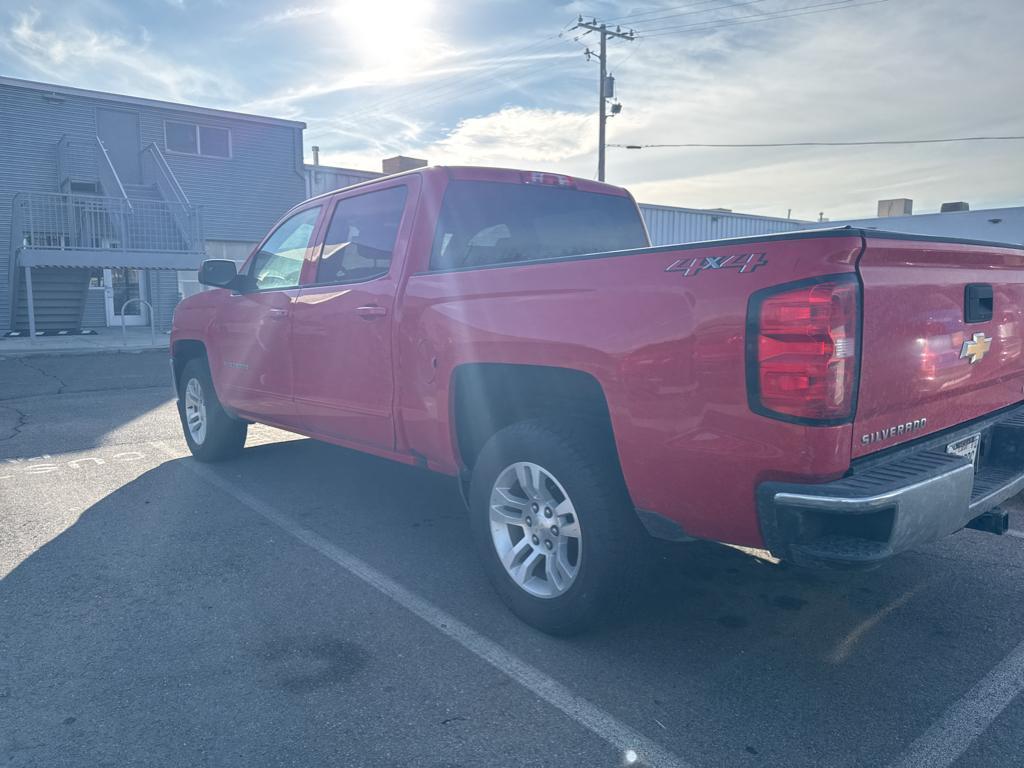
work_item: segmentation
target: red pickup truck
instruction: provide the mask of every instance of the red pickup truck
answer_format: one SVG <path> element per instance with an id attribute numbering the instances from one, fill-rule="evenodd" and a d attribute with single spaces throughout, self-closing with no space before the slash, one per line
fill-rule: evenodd
<path id="1" fill-rule="evenodd" d="M 863 567 L 969 526 L 1001 534 L 1008 522 L 998 505 L 1024 486 L 1024 247 L 839 228 L 651 248 L 637 204 L 624 189 L 560 175 L 467 167 L 435 167 L 384 178 L 310 199 L 288 212 L 240 269 L 227 260 L 204 261 L 199 282 L 221 288 L 189 297 L 177 307 L 170 345 L 184 437 L 196 459 L 211 461 L 234 455 L 243 448 L 248 422 L 259 422 L 457 477 L 468 504 L 472 530 L 494 587 L 517 615 L 547 632 L 564 633 L 584 628 L 637 571 L 645 533 L 673 540 L 703 539 L 769 550 L 782 560 L 817 566 Z"/>

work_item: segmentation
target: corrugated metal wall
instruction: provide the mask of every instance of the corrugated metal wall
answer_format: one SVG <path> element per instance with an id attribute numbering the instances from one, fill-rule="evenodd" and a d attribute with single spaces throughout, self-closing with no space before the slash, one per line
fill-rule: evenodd
<path id="1" fill-rule="evenodd" d="M 156 321 L 156 330 L 163 331 L 170 329 L 174 308 L 179 300 L 179 289 L 176 271 L 168 270 L 149 270 L 148 299 L 153 308 Z"/>
<path id="2" fill-rule="evenodd" d="M 106 319 L 105 298 L 103 289 L 98 289 L 90 288 L 87 292 L 82 322 L 82 328 L 94 328 L 106 326 Z"/>
<path id="3" fill-rule="evenodd" d="M 758 235 L 797 230 L 809 226 L 804 222 L 779 218 L 765 217 L 721 211 L 704 210 L 645 204 L 638 204 L 648 228 L 653 245 L 666 245 L 736 237 Z"/>

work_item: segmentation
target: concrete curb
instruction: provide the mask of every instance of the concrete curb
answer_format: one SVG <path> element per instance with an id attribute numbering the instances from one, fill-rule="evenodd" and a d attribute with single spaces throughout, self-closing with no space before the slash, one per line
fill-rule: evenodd
<path id="1" fill-rule="evenodd" d="M 0 360 L 30 357 L 56 357 L 94 355 L 125 354 L 140 354 L 161 353 L 165 355 L 169 355 L 169 345 L 153 347 L 102 347 L 55 349 L 42 349 L 7 351 L 0 348 Z"/>

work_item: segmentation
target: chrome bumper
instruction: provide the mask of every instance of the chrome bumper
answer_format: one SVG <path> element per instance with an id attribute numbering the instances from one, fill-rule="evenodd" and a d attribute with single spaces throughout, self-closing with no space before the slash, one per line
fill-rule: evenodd
<path id="1" fill-rule="evenodd" d="M 1024 489 L 1024 408 L 1018 407 L 855 463 L 849 476 L 824 484 L 765 483 L 758 490 L 758 509 L 765 543 L 776 556 L 806 565 L 858 566 L 871 565 L 912 547 L 934 541 L 957 531 Z M 946 453 L 945 445 L 973 432 L 982 434 L 982 453 L 977 471 L 967 458 Z"/>

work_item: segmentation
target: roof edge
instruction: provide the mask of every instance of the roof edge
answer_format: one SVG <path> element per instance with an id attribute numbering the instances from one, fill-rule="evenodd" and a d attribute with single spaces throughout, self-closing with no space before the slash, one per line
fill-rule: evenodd
<path id="1" fill-rule="evenodd" d="M 8 77 L 0 75 L 0 85 L 4 85 L 49 93 L 81 97 L 154 108 L 167 109 L 230 119 L 264 123 L 303 129 L 307 127 L 304 122 L 200 106 L 107 92 Z"/>

